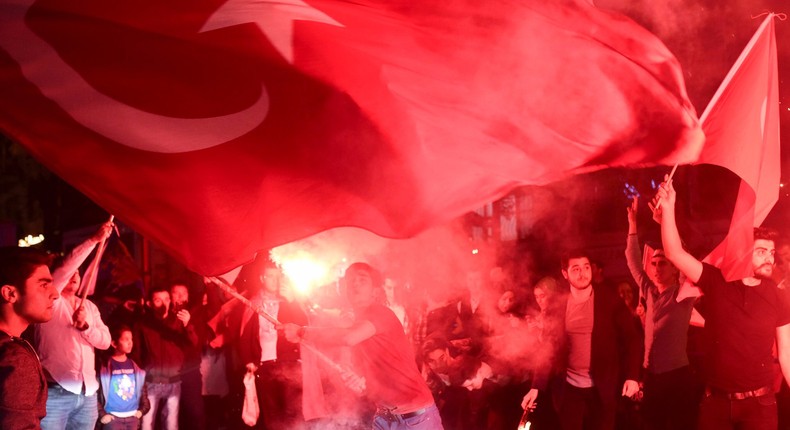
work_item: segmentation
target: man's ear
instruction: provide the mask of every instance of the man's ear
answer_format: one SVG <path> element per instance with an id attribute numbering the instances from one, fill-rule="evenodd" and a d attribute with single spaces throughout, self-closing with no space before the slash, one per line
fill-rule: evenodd
<path id="1" fill-rule="evenodd" d="M 564 278 L 564 279 L 568 280 L 568 273 L 565 269 L 561 270 L 562 274 Z"/>
<path id="2" fill-rule="evenodd" d="M 10 303 L 14 303 L 18 300 L 19 296 L 19 292 L 15 286 L 6 284 L 0 287 L 0 297 L 2 297 L 3 302 Z"/>

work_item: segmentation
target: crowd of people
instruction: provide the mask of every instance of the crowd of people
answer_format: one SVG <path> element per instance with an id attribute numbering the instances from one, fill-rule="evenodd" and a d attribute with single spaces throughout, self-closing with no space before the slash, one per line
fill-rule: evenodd
<path id="1" fill-rule="evenodd" d="M 430 288 L 418 296 L 395 274 L 381 271 L 367 263 L 351 263 L 332 294 L 301 301 L 288 286 L 279 267 L 265 258 L 247 267 L 231 287 L 223 279 L 205 278 L 199 289 L 180 281 L 152 286 L 141 298 L 132 297 L 105 313 L 82 294 L 79 268 L 95 246 L 112 233 L 109 222 L 52 267 L 48 256 L 34 249 L 4 249 L 0 258 L 0 429 L 216 429 L 256 428 L 265 429 L 512 429 L 551 430 L 655 430 L 714 429 L 772 430 L 789 428 L 788 409 L 776 405 L 787 401 L 790 372 L 790 293 L 786 287 L 788 255 L 777 266 L 776 253 L 790 251 L 771 230 L 755 229 L 750 276 L 728 282 L 719 268 L 699 260 L 684 249 L 675 221 L 675 189 L 670 181 L 663 183 L 650 206 L 661 229 L 662 245 L 643 257 L 638 234 L 637 200 L 629 207 L 625 257 L 633 282 L 614 287 L 601 280 L 593 256 L 584 250 L 570 250 L 562 255 L 560 272 L 526 286 L 488 267 L 471 264 L 463 272 L 465 288 L 452 297 Z M 704 328 L 690 328 L 695 311 L 704 318 Z M 704 295 L 686 294 L 689 282 L 697 286 Z"/>

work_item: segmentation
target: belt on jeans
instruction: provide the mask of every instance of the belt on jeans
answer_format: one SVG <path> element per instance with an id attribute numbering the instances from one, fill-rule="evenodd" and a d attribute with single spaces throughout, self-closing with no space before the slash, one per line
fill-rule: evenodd
<path id="1" fill-rule="evenodd" d="M 431 407 L 427 407 L 423 408 L 410 412 L 402 414 L 394 413 L 394 409 L 382 408 L 380 407 L 377 411 L 376 415 L 380 415 L 384 417 L 392 416 L 399 417 L 402 419 L 408 419 L 414 417 L 419 416 L 427 412 Z"/>
<path id="2" fill-rule="evenodd" d="M 406 419 L 418 416 L 423 414 L 427 412 L 429 408 L 427 407 L 425 408 L 419 409 L 415 411 L 399 415 L 404 419 Z"/>
<path id="3" fill-rule="evenodd" d="M 727 398 L 730 400 L 743 400 L 749 398 L 758 397 L 774 393 L 773 390 L 770 386 L 766 386 L 754 390 L 742 392 L 731 393 L 727 392 L 717 389 L 709 387 L 707 388 L 707 392 L 712 395 L 722 396 Z"/>
<path id="4" fill-rule="evenodd" d="M 52 388 L 70 392 L 71 391 L 67 390 L 61 385 L 53 380 L 52 381 L 48 380 L 47 381 L 47 388 Z M 81 388 L 81 392 L 78 394 L 82 395 L 86 395 L 86 387 L 84 382 L 83 381 Z"/>

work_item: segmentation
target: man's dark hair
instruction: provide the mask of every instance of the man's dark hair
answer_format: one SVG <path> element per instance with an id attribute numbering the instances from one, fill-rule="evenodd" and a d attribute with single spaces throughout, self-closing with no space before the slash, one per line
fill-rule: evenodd
<path id="1" fill-rule="evenodd" d="M 4 247 L 0 249 L 0 286 L 5 285 L 11 285 L 17 287 L 24 295 L 24 290 L 25 282 L 39 266 L 48 266 L 51 262 L 51 257 L 46 253 L 37 249 L 31 248 Z"/>
<path id="2" fill-rule="evenodd" d="M 247 291 L 251 293 L 256 293 L 264 287 L 261 278 L 267 268 L 271 268 L 281 270 L 269 257 L 269 251 L 260 251 L 257 255 L 254 261 L 244 265 L 232 285 L 239 291 Z"/>
<path id="3" fill-rule="evenodd" d="M 423 342 L 421 350 L 423 360 L 427 360 L 428 355 L 432 352 L 438 350 L 445 350 L 449 348 L 449 342 L 441 336 L 437 335 L 431 335 Z"/>
<path id="4" fill-rule="evenodd" d="M 154 293 L 164 292 L 168 292 L 168 296 L 170 294 L 169 287 L 164 285 L 159 285 L 152 287 L 148 292 L 148 300 L 152 300 Z"/>
<path id="5" fill-rule="evenodd" d="M 362 271 L 367 273 L 371 278 L 372 284 L 374 288 L 381 288 L 383 285 L 383 279 L 381 273 L 370 265 L 366 263 L 361 262 L 357 262 L 350 265 L 346 270 L 344 275 L 344 279 L 346 279 L 350 273 L 357 271 Z"/>
<path id="6" fill-rule="evenodd" d="M 778 248 L 778 243 L 779 235 L 777 231 L 773 229 L 765 227 L 754 227 L 754 241 L 759 239 L 773 241 Z"/>
<path id="7" fill-rule="evenodd" d="M 656 240 L 658 241 L 647 241 L 646 240 L 645 245 L 649 246 L 654 250 L 659 250 L 664 251 L 664 249 L 663 244 L 661 240 Z M 688 247 L 685 241 L 681 238 L 680 240 L 682 249 L 688 252 L 690 252 Z"/>
<path id="8" fill-rule="evenodd" d="M 570 259 L 579 258 L 587 258 L 589 261 L 590 259 L 589 253 L 585 250 L 581 249 L 572 249 L 565 252 L 561 255 L 561 267 L 563 270 L 567 270 L 569 266 Z"/>
<path id="9" fill-rule="evenodd" d="M 281 270 L 280 266 L 272 260 L 270 258 L 266 258 L 261 264 L 261 274 L 265 269 L 270 269 Z"/>
<path id="10" fill-rule="evenodd" d="M 168 289 L 172 289 L 174 286 L 179 285 L 186 287 L 189 291 L 190 287 L 190 286 L 187 280 L 178 278 L 180 279 L 175 279 L 169 282 L 168 285 Z"/>
<path id="11" fill-rule="evenodd" d="M 660 240 L 654 241 L 649 240 L 645 241 L 645 246 L 648 246 L 654 250 L 659 250 L 659 249 L 663 250 L 663 244 Z M 684 249 L 686 249 L 685 246 Z"/>
<path id="12" fill-rule="evenodd" d="M 132 332 L 132 330 L 128 325 L 124 324 L 119 324 L 119 325 L 112 327 L 110 331 L 112 341 L 118 341 L 123 332 L 127 331 Z"/>

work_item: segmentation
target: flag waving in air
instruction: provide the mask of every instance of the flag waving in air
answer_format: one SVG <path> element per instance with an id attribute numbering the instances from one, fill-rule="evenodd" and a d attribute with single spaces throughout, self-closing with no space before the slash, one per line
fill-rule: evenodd
<path id="1" fill-rule="evenodd" d="M 725 238 L 703 260 L 718 267 L 728 281 L 738 280 L 752 275 L 753 229 L 761 225 L 778 199 L 780 178 L 780 144 L 777 54 L 774 25 L 775 14 L 769 14 L 762 23 L 730 70 L 702 115 L 702 124 L 707 139 L 698 162 L 721 166 L 738 175 L 741 179 L 728 232 Z M 702 295 L 701 290 L 690 282 L 684 282 L 676 300 L 680 301 L 687 297 Z"/>
<path id="2" fill-rule="evenodd" d="M 780 140 L 777 54 L 774 25 L 775 14 L 770 14 L 762 23 L 730 71 L 703 114 L 702 121 L 707 140 L 698 162 L 725 167 L 738 175 L 741 181 L 731 222 L 727 236 L 704 260 L 719 267 L 727 280 L 738 280 L 752 275 L 753 227 L 760 226 L 778 200 L 780 179 Z"/>
<path id="3" fill-rule="evenodd" d="M 545 183 L 573 173 L 617 165 L 694 162 L 704 139 L 675 58 L 658 39 L 626 17 L 598 9 L 583 0 L 513 2 L 340 0 L 192 0 L 187 2 L 131 1 L 0 0 L 0 129 L 24 145 L 40 161 L 106 209 L 201 274 L 218 274 L 251 259 L 256 251 L 286 243 L 332 227 L 358 226 L 388 237 L 406 237 L 497 198 L 516 185 Z"/>

